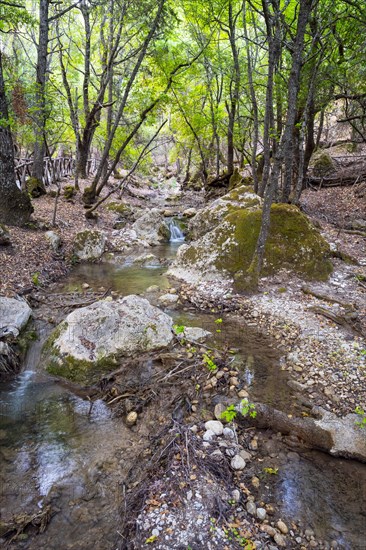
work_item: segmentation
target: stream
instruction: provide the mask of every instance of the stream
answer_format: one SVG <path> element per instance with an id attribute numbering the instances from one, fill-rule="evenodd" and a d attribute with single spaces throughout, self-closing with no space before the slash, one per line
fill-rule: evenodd
<path id="1" fill-rule="evenodd" d="M 153 427 L 146 417 L 136 431 L 128 429 L 102 401 L 97 401 L 91 410 L 88 402 L 76 396 L 44 372 L 40 359 L 41 346 L 53 328 L 46 321 L 35 320 L 35 326 L 39 339 L 31 344 L 26 357 L 23 371 L 14 381 L 0 383 L 0 457 L 1 473 L 0 520 L 38 509 L 49 502 L 56 513 L 44 533 L 33 538 L 23 535 L 11 548 L 48 549 L 83 549 L 94 548 L 110 550 L 118 544 L 118 529 L 124 477 L 143 447 Z M 325 454 L 313 451 L 294 453 L 282 443 L 273 440 L 279 473 L 269 484 L 263 484 L 263 500 L 275 502 L 285 520 L 300 521 L 304 527 L 313 529 L 317 537 L 338 542 L 339 547 L 348 550 L 365 550 L 366 486 L 366 465 L 350 461 L 335 459 Z M 286 373 L 279 368 L 279 352 L 253 329 L 229 318 L 223 322 L 222 332 L 215 337 L 217 347 L 225 340 L 239 351 L 236 361 L 240 363 L 252 399 L 273 405 L 283 410 L 292 411 L 295 400 L 287 383 Z M 129 261 L 112 258 L 107 262 L 98 264 L 78 264 L 57 289 L 57 293 L 80 289 L 86 282 L 93 289 L 108 288 L 122 296 L 142 293 L 153 284 L 168 289 L 170 285 L 163 266 L 138 267 Z M 198 326 L 216 332 L 215 315 L 186 311 L 165 309 L 177 323 Z M 160 258 L 173 258 L 182 240 L 177 234 L 175 242 L 154 248 L 153 253 Z"/>

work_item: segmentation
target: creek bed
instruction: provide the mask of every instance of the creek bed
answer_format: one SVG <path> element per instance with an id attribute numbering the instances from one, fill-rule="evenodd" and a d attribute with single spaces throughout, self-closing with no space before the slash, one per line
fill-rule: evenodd
<path id="1" fill-rule="evenodd" d="M 41 339 L 31 345 L 21 374 L 13 381 L 0 384 L 1 413 L 0 418 L 1 518 L 28 511 L 50 501 L 57 512 L 43 535 L 17 542 L 15 547 L 35 549 L 89 548 L 92 539 L 94 547 L 101 550 L 113 548 L 117 542 L 123 479 L 153 429 L 145 416 L 136 431 L 131 431 L 118 419 L 114 418 L 104 402 L 97 401 L 90 412 L 89 404 L 46 375 L 40 362 L 40 349 L 51 328 L 45 323 L 35 322 Z M 335 539 L 345 550 L 361 550 L 366 548 L 364 528 L 366 512 L 366 465 L 332 458 L 325 454 L 313 452 L 290 453 L 283 443 L 279 450 L 279 474 L 261 488 L 263 500 L 275 502 L 283 518 L 300 521 L 304 528 L 312 528 L 316 536 L 328 540 Z M 221 347 L 226 340 L 230 346 L 239 349 L 236 359 L 249 390 L 251 398 L 290 412 L 295 405 L 285 374 L 279 367 L 279 352 L 252 328 L 241 324 L 235 317 L 225 317 L 218 333 L 217 314 L 203 314 L 190 311 L 168 311 L 176 323 L 202 327 L 214 333 L 214 346 Z M 96 289 L 102 286 L 124 295 L 143 292 L 151 285 L 169 288 L 164 266 L 140 268 L 130 264 L 116 261 L 112 263 L 78 265 L 58 289 L 65 292 L 80 288 L 84 282 Z M 153 253 L 162 257 L 173 257 L 176 252 L 177 244 L 153 249 Z"/>

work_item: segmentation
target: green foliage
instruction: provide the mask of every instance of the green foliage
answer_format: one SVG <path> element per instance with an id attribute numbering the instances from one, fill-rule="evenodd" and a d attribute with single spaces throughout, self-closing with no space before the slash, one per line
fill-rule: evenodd
<path id="1" fill-rule="evenodd" d="M 214 356 L 212 352 L 206 352 L 202 357 L 203 362 L 206 366 L 208 369 L 208 370 L 212 372 L 217 370 L 218 368 L 217 364 L 214 361 Z"/>
<path id="2" fill-rule="evenodd" d="M 360 418 L 360 420 L 355 424 L 361 428 L 366 429 L 366 412 L 362 407 L 358 406 L 357 406 L 355 410 L 355 412 Z"/>
<path id="3" fill-rule="evenodd" d="M 263 470 L 266 474 L 271 475 L 277 475 L 279 470 L 278 468 L 266 467 Z"/>
<path id="4" fill-rule="evenodd" d="M 31 279 L 34 285 L 38 287 L 41 283 L 40 282 L 40 273 L 38 272 L 36 272 L 32 274 Z"/>
<path id="5" fill-rule="evenodd" d="M 249 402 L 250 401 L 246 398 L 241 401 L 240 406 L 240 411 L 243 416 L 248 416 L 249 414 L 249 417 L 254 418 L 258 415 L 255 409 L 255 405 L 254 404 Z"/>
<path id="6" fill-rule="evenodd" d="M 185 327 L 184 325 L 173 325 L 173 329 L 174 331 L 177 335 L 180 334 L 184 333 Z"/>
<path id="7" fill-rule="evenodd" d="M 228 423 L 233 421 L 236 417 L 237 416 L 237 412 L 234 405 L 233 404 L 229 406 L 221 413 L 221 418 Z"/>

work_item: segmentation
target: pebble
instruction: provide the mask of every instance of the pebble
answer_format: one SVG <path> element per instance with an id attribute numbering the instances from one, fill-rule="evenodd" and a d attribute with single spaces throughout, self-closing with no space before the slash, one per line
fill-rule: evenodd
<path id="1" fill-rule="evenodd" d="M 249 446 L 251 450 L 256 451 L 258 448 L 258 443 L 256 439 L 254 439 L 250 442 Z"/>
<path id="2" fill-rule="evenodd" d="M 138 416 L 136 412 L 134 411 L 133 411 L 129 413 L 126 418 L 126 423 L 128 427 L 132 427 L 135 423 L 136 424 Z"/>
<path id="3" fill-rule="evenodd" d="M 244 450 L 241 450 L 239 453 L 240 456 L 246 461 L 247 461 L 251 460 L 252 456 L 251 455 L 248 451 Z"/>
<path id="4" fill-rule="evenodd" d="M 225 427 L 223 431 L 223 434 L 226 439 L 233 439 L 235 438 L 235 434 L 233 430 L 231 428 Z M 244 456 L 243 458 L 245 458 Z"/>
<path id="5" fill-rule="evenodd" d="M 152 530 L 152 536 L 157 537 L 160 535 L 160 531 L 159 530 L 155 528 L 155 529 Z"/>
<path id="6" fill-rule="evenodd" d="M 90 288 L 90 285 L 87 283 L 83 283 L 82 286 L 83 290 L 84 288 L 85 290 Z"/>
<path id="7" fill-rule="evenodd" d="M 241 495 L 239 490 L 238 489 L 234 489 L 232 492 L 232 498 L 237 502 L 241 501 L 240 500 L 240 497 Z"/>
<path id="8" fill-rule="evenodd" d="M 265 524 L 261 526 L 261 530 L 269 535 L 269 536 L 274 537 L 277 533 L 276 529 L 269 525 Z"/>
<path id="9" fill-rule="evenodd" d="M 203 440 L 206 442 L 210 442 L 214 440 L 215 438 L 215 434 L 212 430 L 208 430 L 204 433 L 203 438 Z"/>
<path id="10" fill-rule="evenodd" d="M 256 515 L 257 509 L 257 508 L 254 502 L 250 501 L 248 501 L 246 505 L 247 512 L 251 515 Z"/>
<path id="11" fill-rule="evenodd" d="M 280 533 L 276 533 L 274 537 L 274 540 L 278 546 L 282 547 L 286 547 L 286 542 L 284 537 Z"/>
<path id="12" fill-rule="evenodd" d="M 267 514 L 265 509 L 263 508 L 257 508 L 256 514 L 257 512 L 257 517 L 260 521 L 264 521 L 264 518 L 265 520 Z"/>
<path id="13" fill-rule="evenodd" d="M 286 524 L 281 520 L 280 519 L 277 523 L 277 526 L 281 533 L 286 534 L 288 533 L 288 528 Z"/>
<path id="14" fill-rule="evenodd" d="M 222 418 L 222 414 L 226 409 L 225 405 L 223 403 L 219 403 L 215 405 L 214 411 L 214 415 L 216 419 L 221 421 L 221 420 L 225 421 Z"/>
<path id="15" fill-rule="evenodd" d="M 253 486 L 253 487 L 258 488 L 259 488 L 260 485 L 260 481 L 258 477 L 254 476 L 251 481 L 251 482 Z"/>
<path id="16" fill-rule="evenodd" d="M 238 397 L 241 398 L 247 398 L 249 397 L 249 393 L 245 390 L 240 390 L 238 393 Z"/>
<path id="17" fill-rule="evenodd" d="M 210 420 L 205 423 L 205 429 L 212 432 L 216 435 L 222 435 L 223 433 L 224 428 L 222 422 L 221 422 L 217 420 Z"/>
<path id="18" fill-rule="evenodd" d="M 246 464 L 244 459 L 239 455 L 236 455 L 232 458 L 231 463 L 231 467 L 235 470 L 241 470 L 245 468 Z"/>

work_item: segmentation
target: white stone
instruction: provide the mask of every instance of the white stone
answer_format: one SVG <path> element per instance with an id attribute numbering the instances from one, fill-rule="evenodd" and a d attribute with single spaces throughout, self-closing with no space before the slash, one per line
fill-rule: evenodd
<path id="1" fill-rule="evenodd" d="M 135 222 L 132 226 L 132 230 L 136 231 L 137 238 L 145 241 L 151 245 L 154 245 L 169 241 L 170 235 L 170 231 L 164 220 L 163 216 L 158 209 L 154 208 L 144 212 Z"/>
<path id="2" fill-rule="evenodd" d="M 256 511 L 257 509 L 255 503 L 252 501 L 248 501 L 246 504 L 246 508 L 249 514 L 252 515 L 256 515 Z"/>
<path id="3" fill-rule="evenodd" d="M 56 330 L 58 334 L 52 345 L 51 354 L 57 356 L 62 364 L 63 359 L 71 358 L 78 361 L 86 361 L 92 364 L 104 359 L 119 356 L 127 356 L 162 348 L 168 346 L 173 339 L 172 326 L 172 319 L 162 311 L 152 305 L 145 299 L 138 296 L 131 295 L 118 300 L 110 302 L 103 300 L 76 310 L 69 314 Z"/>
<path id="4" fill-rule="evenodd" d="M 223 434 L 223 432 L 224 428 L 222 423 L 220 421 L 216 420 L 210 420 L 205 423 L 205 426 L 206 430 L 210 430 L 211 431 L 216 435 L 218 436 Z"/>
<path id="5" fill-rule="evenodd" d="M 127 426 L 131 427 L 136 424 L 138 417 L 137 413 L 134 411 L 133 411 L 129 413 L 126 418 L 126 422 Z"/>
<path id="6" fill-rule="evenodd" d="M 208 430 L 204 433 L 203 438 L 203 440 L 206 442 L 210 442 L 214 440 L 216 436 L 214 432 L 212 430 Z"/>
<path id="7" fill-rule="evenodd" d="M 246 464 L 244 459 L 239 455 L 236 455 L 232 458 L 231 463 L 231 467 L 235 470 L 241 470 L 245 468 Z"/>
<path id="8" fill-rule="evenodd" d="M 264 521 L 267 515 L 266 510 L 263 508 L 257 508 L 256 512 L 257 516 L 257 517 L 260 521 Z"/>
<path id="9" fill-rule="evenodd" d="M 48 231 L 44 234 L 46 239 L 49 243 L 54 251 L 54 252 L 58 252 L 61 246 L 61 238 L 58 234 L 53 231 Z"/>
<path id="10" fill-rule="evenodd" d="M 233 439 L 235 438 L 235 434 L 233 430 L 231 428 L 225 427 L 223 431 L 223 434 L 225 438 L 229 439 Z"/>
<path id="11" fill-rule="evenodd" d="M 10 335 L 17 337 L 20 331 L 25 327 L 29 320 L 32 313 L 31 309 L 28 305 L 25 300 L 5 297 L 0 297 L 0 337 L 4 337 Z"/>
<path id="12" fill-rule="evenodd" d="M 201 328 L 197 327 L 185 327 L 184 330 L 184 337 L 188 339 L 189 340 L 196 342 L 202 342 L 212 335 L 212 333 Z"/>

